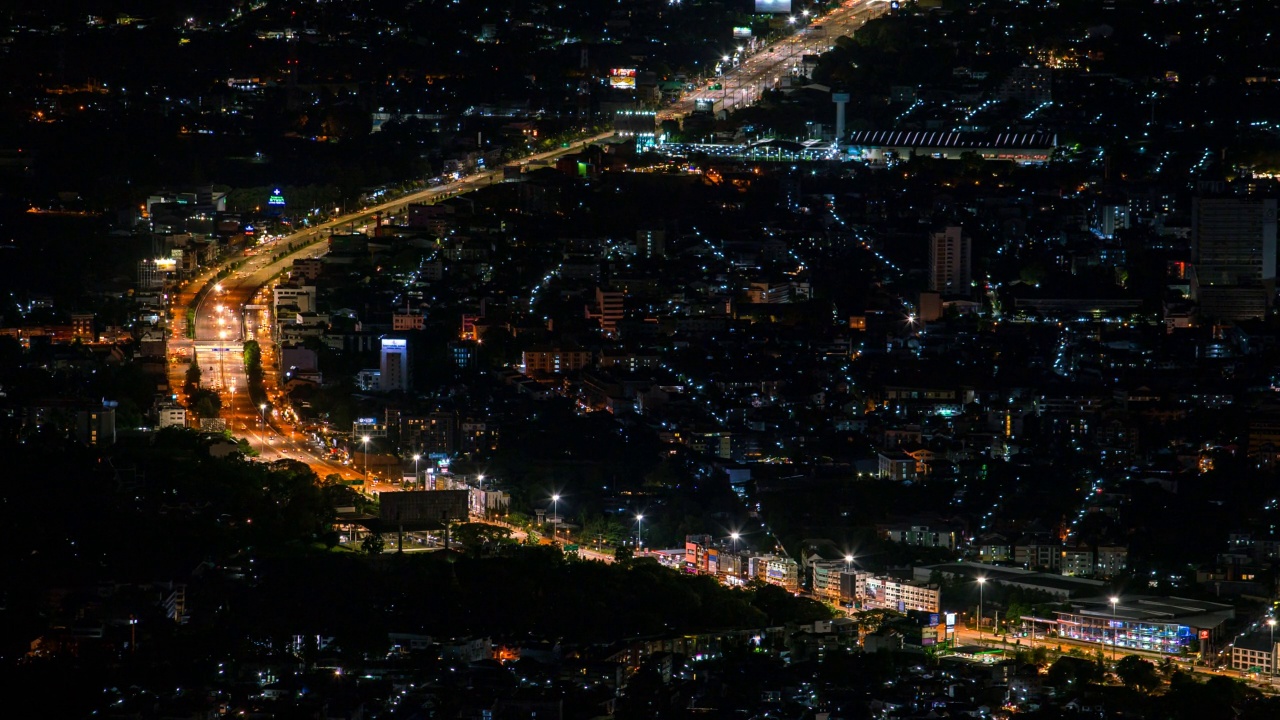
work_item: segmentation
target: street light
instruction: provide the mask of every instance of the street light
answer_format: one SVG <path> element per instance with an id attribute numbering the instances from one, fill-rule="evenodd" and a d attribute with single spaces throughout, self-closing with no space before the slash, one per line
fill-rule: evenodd
<path id="1" fill-rule="evenodd" d="M 980 595 L 979 600 L 977 624 L 978 626 L 978 643 L 980 647 L 982 644 L 982 631 L 983 609 L 983 591 L 986 580 L 986 577 L 978 577 L 976 581 L 978 585 Z"/>
<path id="2" fill-rule="evenodd" d="M 262 424 L 261 429 L 262 451 L 265 455 L 265 442 L 266 444 L 265 425 L 266 411 L 268 407 L 266 403 L 261 403 L 259 407 L 261 414 Z"/>
<path id="3" fill-rule="evenodd" d="M 363 475 L 367 480 L 368 474 L 367 470 L 368 448 L 368 444 L 370 440 L 369 436 L 366 435 L 361 437 L 364 448 L 363 455 Z"/>
<path id="4" fill-rule="evenodd" d="M 1116 608 L 1120 598 L 1116 596 L 1109 597 L 1112 612 L 1111 625 L 1113 644 L 1112 661 L 1115 662 L 1116 648 L 1118 637 L 1118 630 L 1116 626 L 1115 615 L 1116 617 Z"/>
<path id="5" fill-rule="evenodd" d="M 420 454 L 413 454 L 412 458 L 415 464 L 415 484 L 418 484 L 419 480 L 419 462 L 421 457 Z"/>
<path id="6" fill-rule="evenodd" d="M 642 523 L 644 516 L 638 513 L 635 517 L 637 524 L 637 552 L 639 552 L 642 547 Z"/>
<path id="7" fill-rule="evenodd" d="M 552 518 L 553 528 L 553 544 L 558 541 L 558 501 L 560 496 L 557 494 L 552 494 L 553 508 L 553 514 Z"/>
<path id="8" fill-rule="evenodd" d="M 1277 620 L 1273 616 L 1265 621 L 1269 627 L 1271 640 L 1269 648 L 1269 655 L 1270 659 L 1269 668 L 1269 674 L 1270 680 L 1274 685 L 1274 680 L 1276 664 L 1275 657 L 1275 646 L 1274 633 Z"/>
<path id="9" fill-rule="evenodd" d="M 850 569 L 851 564 L 854 559 L 852 555 L 847 555 L 844 557 L 845 567 L 845 572 L 848 573 Z"/>

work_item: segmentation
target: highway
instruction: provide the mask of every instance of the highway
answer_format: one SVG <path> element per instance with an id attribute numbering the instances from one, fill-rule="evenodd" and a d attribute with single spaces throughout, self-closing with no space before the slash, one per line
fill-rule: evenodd
<path id="1" fill-rule="evenodd" d="M 828 50 L 838 37 L 851 35 L 869 20 L 886 12 L 889 6 L 885 0 L 848 0 L 839 8 L 824 16 L 812 19 L 794 15 L 797 26 L 807 22 L 791 35 L 748 56 L 719 79 L 721 90 L 713 90 L 704 86 L 683 96 L 680 100 L 659 113 L 661 119 L 670 119 L 691 114 L 699 100 L 712 100 L 716 111 L 727 111 L 756 102 L 764 90 L 776 86 L 784 76 L 790 75 L 798 66 L 805 54 L 820 54 Z"/>
<path id="2" fill-rule="evenodd" d="M 252 247 L 253 255 L 230 257 L 179 286 L 170 298 L 169 376 L 171 389 L 180 395 L 188 365 L 195 358 L 202 370 L 201 386 L 218 391 L 224 405 L 221 414 L 232 434 L 248 439 L 264 461 L 291 459 L 307 463 L 320 478 L 335 473 L 348 480 L 364 477 L 356 468 L 337 462 L 311 443 L 305 434 L 299 433 L 282 410 L 288 407 L 280 393 L 272 330 L 270 281 L 289 270 L 295 259 L 322 257 L 329 250 L 325 238 L 334 232 L 367 230 L 377 215 L 385 218 L 405 212 L 409 204 L 430 203 L 500 182 L 504 170 L 499 167 L 375 205 Z M 258 339 L 263 353 L 264 383 L 271 405 L 264 411 L 251 402 L 243 360 L 243 340 Z M 614 135 L 611 130 L 557 149 L 523 158 L 518 164 L 552 160 Z M 368 478 L 363 488 L 366 493 L 401 490 L 401 486 Z M 194 340 L 188 337 L 187 309 L 203 290 L 194 314 Z M 217 276 L 238 260 L 243 263 L 219 282 Z M 296 248 L 273 262 L 272 257 L 292 245 Z"/>

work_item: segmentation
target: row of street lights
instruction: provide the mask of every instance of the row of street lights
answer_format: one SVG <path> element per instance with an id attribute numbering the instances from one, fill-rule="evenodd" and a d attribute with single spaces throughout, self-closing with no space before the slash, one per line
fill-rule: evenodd
<path id="1" fill-rule="evenodd" d="M 558 528 L 560 520 L 558 512 L 558 504 L 561 496 L 557 493 L 551 495 L 552 506 L 553 544 L 559 542 L 559 535 Z M 637 552 L 643 545 L 643 524 L 644 517 L 643 513 L 637 513 L 635 517 L 637 530 L 636 535 L 636 542 Z M 734 533 L 732 537 L 736 543 L 739 534 Z M 415 464 L 418 456 L 415 456 Z"/>

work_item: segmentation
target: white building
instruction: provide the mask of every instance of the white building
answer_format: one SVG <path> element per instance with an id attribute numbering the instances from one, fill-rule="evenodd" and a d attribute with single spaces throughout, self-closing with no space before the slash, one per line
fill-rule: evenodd
<path id="1" fill-rule="evenodd" d="M 273 291 L 274 306 L 278 312 L 281 307 L 294 307 L 300 312 L 313 312 L 316 308 L 317 287 L 313 285 L 301 285 L 281 284 L 276 286 Z"/>
<path id="2" fill-rule="evenodd" d="M 157 411 L 158 419 L 158 427 L 162 429 L 168 427 L 185 427 L 187 411 L 184 407 L 174 404 L 160 406 Z"/>
<path id="3" fill-rule="evenodd" d="M 902 581 L 884 577 L 869 576 L 864 579 L 859 577 L 859 585 L 862 590 L 861 597 L 864 609 L 886 609 L 902 612 L 913 610 L 934 613 L 939 612 L 940 602 L 940 586 L 918 581 Z"/>
<path id="4" fill-rule="evenodd" d="M 1232 646 L 1231 659 L 1231 669 L 1246 673 L 1260 673 L 1265 674 L 1276 669 L 1273 664 L 1275 655 L 1275 649 L 1270 640 L 1270 633 L 1240 636 Z"/>

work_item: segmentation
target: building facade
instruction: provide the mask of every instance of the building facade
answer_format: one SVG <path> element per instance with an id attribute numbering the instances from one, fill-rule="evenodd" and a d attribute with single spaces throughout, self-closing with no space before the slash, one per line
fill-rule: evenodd
<path id="1" fill-rule="evenodd" d="M 858 584 L 863 589 L 860 598 L 863 609 L 883 609 L 904 612 L 912 610 L 934 613 L 940 612 L 940 587 L 925 582 L 901 580 L 867 575 L 864 579 L 860 575 Z"/>
<path id="2" fill-rule="evenodd" d="M 380 341 L 380 348 L 379 389 L 384 392 L 399 391 L 406 391 L 411 389 L 411 378 L 408 341 L 403 338 L 383 337 Z"/>
<path id="3" fill-rule="evenodd" d="M 1196 287 L 1202 314 L 1211 318 L 1225 320 L 1240 320 L 1264 317 L 1269 307 L 1276 276 L 1276 200 L 1222 197 L 1196 197 L 1192 205 L 1192 237 Z"/>
<path id="4" fill-rule="evenodd" d="M 962 232 L 961 227 L 951 226 L 930 235 L 930 279 L 929 289 L 944 295 L 969 295 L 972 280 L 970 239 Z"/>

